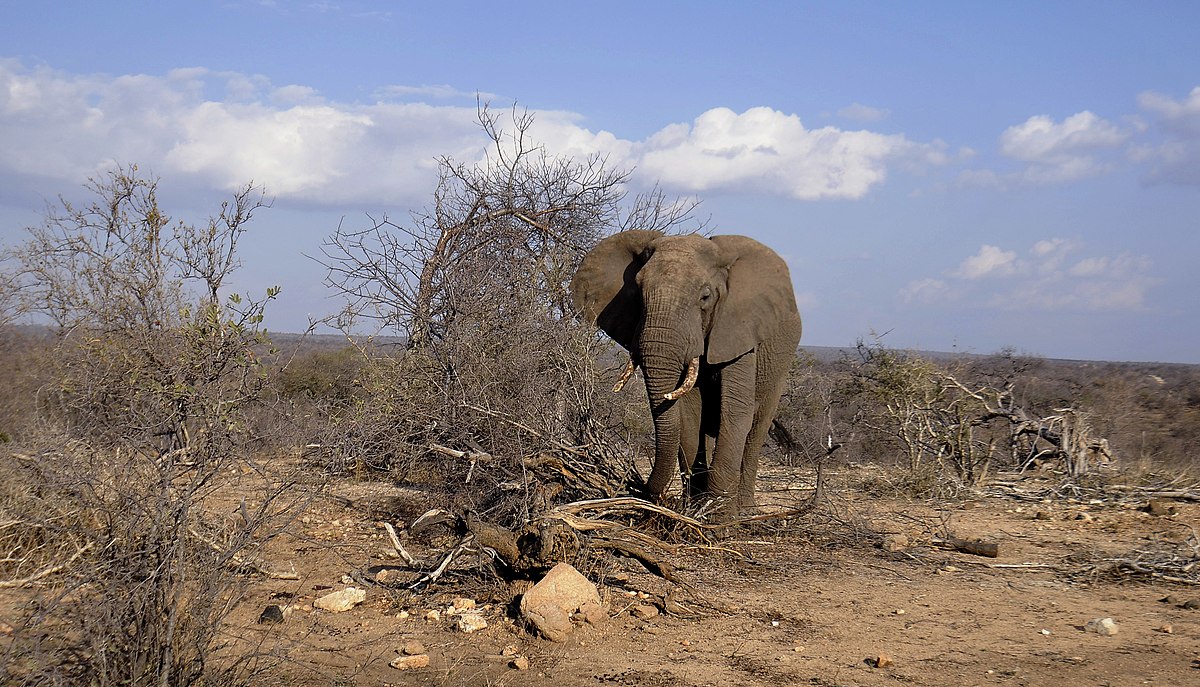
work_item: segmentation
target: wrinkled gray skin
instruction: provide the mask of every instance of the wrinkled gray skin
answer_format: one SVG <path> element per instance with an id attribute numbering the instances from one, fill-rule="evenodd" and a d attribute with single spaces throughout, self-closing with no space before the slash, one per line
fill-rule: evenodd
<path id="1" fill-rule="evenodd" d="M 570 286 L 576 309 L 629 351 L 634 362 L 643 370 L 655 431 L 656 453 L 648 485 L 651 497 L 660 498 L 680 465 L 686 490 L 690 497 L 710 497 L 718 501 L 719 520 L 753 509 L 759 451 L 776 412 L 780 396 L 802 332 L 787 265 L 775 252 L 757 241 L 744 236 L 668 236 L 655 231 L 631 230 L 605 238 L 585 257 Z M 680 386 L 690 359 L 700 357 L 700 375 L 693 389 L 674 402 L 663 396 Z"/>

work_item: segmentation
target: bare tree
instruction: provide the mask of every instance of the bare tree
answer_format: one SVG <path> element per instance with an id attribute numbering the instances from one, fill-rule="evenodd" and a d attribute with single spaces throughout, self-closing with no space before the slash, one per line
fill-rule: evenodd
<path id="1" fill-rule="evenodd" d="M 403 338 L 403 355 L 377 355 L 373 371 L 363 375 L 368 397 L 356 418 L 339 426 L 357 437 L 345 451 L 364 456 L 363 446 L 386 447 L 387 455 L 376 454 L 372 464 L 416 472 L 412 464 L 455 459 L 435 446 L 491 459 L 468 472 L 466 480 L 489 481 L 492 488 L 470 489 L 477 507 L 490 508 L 502 484 L 525 484 L 521 508 L 527 511 L 539 487 L 526 482 L 530 462 L 549 452 L 562 475 L 609 471 L 593 480 L 566 480 L 587 493 L 611 493 L 636 475 L 613 461 L 582 460 L 583 446 L 594 445 L 608 418 L 599 409 L 610 402 L 597 395 L 592 367 L 607 354 L 609 345 L 571 315 L 567 286 L 583 254 L 603 236 L 632 222 L 649 229 L 671 229 L 691 220 L 694 202 L 669 202 L 659 190 L 629 199 L 626 192 L 627 172 L 610 169 L 601 156 L 578 160 L 553 156 L 531 140 L 532 115 L 513 109 L 510 129 L 504 129 L 503 118 L 481 104 L 478 122 L 491 143 L 486 159 L 473 166 L 442 157 L 433 202 L 405 227 L 384 216 L 359 232 L 339 227 L 323 247 L 329 285 L 348 300 L 337 321 L 349 332 L 371 321 L 379 331 Z M 460 469 L 451 488 L 465 489 Z"/>

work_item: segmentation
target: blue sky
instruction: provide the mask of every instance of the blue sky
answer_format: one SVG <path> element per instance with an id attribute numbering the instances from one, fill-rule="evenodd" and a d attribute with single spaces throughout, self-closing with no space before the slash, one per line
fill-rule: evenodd
<path id="1" fill-rule="evenodd" d="M 366 224 L 365 212 L 401 218 L 429 201 L 437 155 L 479 159 L 485 144 L 473 122 L 477 92 L 502 109 L 515 101 L 537 113 L 536 135 L 551 152 L 568 155 L 607 154 L 612 165 L 632 168 L 632 191 L 659 183 L 670 193 L 699 198 L 715 233 L 744 233 L 770 244 L 788 259 L 805 322 L 804 344 L 845 345 L 880 332 L 890 346 L 989 353 L 1005 347 L 1052 357 L 1200 362 L 1200 3 L 1030 2 L 507 2 L 72 2 L 0 2 L 0 242 L 13 243 L 56 195 L 82 199 L 81 183 L 116 162 L 136 163 L 160 176 L 169 211 L 201 219 L 233 188 L 253 179 L 275 198 L 274 208 L 258 216 L 246 240 L 238 289 L 259 291 L 278 283 L 284 291 L 267 321 L 272 329 L 293 331 L 338 307 L 320 283 L 324 270 L 307 258 L 337 226 Z"/>

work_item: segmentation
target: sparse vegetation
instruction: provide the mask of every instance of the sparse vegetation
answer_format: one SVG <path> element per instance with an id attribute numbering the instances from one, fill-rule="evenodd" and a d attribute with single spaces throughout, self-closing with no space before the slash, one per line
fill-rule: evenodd
<path id="1" fill-rule="evenodd" d="M 571 313 L 565 287 L 585 250 L 611 231 L 634 226 L 668 230 L 694 224 L 691 206 L 654 193 L 627 198 L 624 173 L 596 160 L 553 159 L 526 139 L 531 120 L 515 110 L 509 130 L 484 106 L 479 121 L 494 146 L 477 167 L 442 158 L 432 204 L 405 223 L 373 218 L 363 231 L 338 228 L 323 248 L 330 286 L 348 305 L 330 320 L 346 334 L 337 346 L 277 357 L 261 323 L 275 289 L 258 298 L 228 293 L 227 278 L 238 267 L 237 244 L 254 214 L 267 206 L 261 189 L 244 186 L 205 223 L 174 222 L 158 204 L 157 181 L 120 168 L 88 185 L 94 200 L 82 207 L 63 200 L 4 257 L 0 283 L 0 518 L 0 680 L 7 684 L 246 685 L 266 663 L 263 643 L 243 642 L 228 622 L 241 603 L 245 580 L 278 572 L 263 555 L 264 548 L 294 523 L 312 492 L 294 488 L 297 480 L 383 481 L 404 494 L 360 516 L 390 523 L 426 516 L 445 541 L 414 566 L 426 586 L 515 572 L 529 576 L 557 560 L 588 561 L 591 570 L 615 570 L 610 551 L 636 560 L 663 580 L 680 581 L 667 556 L 705 550 L 724 567 L 750 566 L 759 554 L 713 545 L 708 523 L 625 497 L 640 486 L 637 456 L 652 432 L 638 383 L 616 396 L 606 390 L 623 365 L 610 345 Z M 1042 503 L 1078 503 L 1106 496 L 1105 479 L 1123 469 L 1118 490 L 1129 503 L 1145 494 L 1192 494 L 1200 429 L 1200 366 L 1057 362 L 1003 350 L 993 356 L 940 356 L 890 349 L 877 340 L 842 352 L 800 351 L 773 435 L 775 459 L 793 476 L 813 464 L 875 494 L 925 499 L 936 506 L 998 490 Z M 1105 574 L 1178 577 L 1194 559 L 1194 531 L 1165 549 L 1119 559 Z M 845 517 L 826 502 L 825 528 L 850 528 L 858 545 L 878 538 L 866 519 Z M 775 525 L 749 523 L 752 532 L 795 544 L 799 508 Z M 361 560 L 339 559 L 360 584 L 381 535 L 375 531 Z M 264 441 L 264 427 L 287 424 L 286 443 Z M 397 604 L 417 597 L 379 583 Z M 940 520 L 920 534 L 930 541 L 949 527 Z M 1036 474 L 1038 490 L 1024 490 L 1014 479 Z M 301 467 L 277 454 L 310 458 Z M 455 557 L 475 553 L 470 567 Z"/>
<path id="2" fill-rule="evenodd" d="M 287 474 L 273 473 L 240 494 L 233 509 L 213 507 L 231 472 L 256 463 L 248 449 L 246 413 L 257 402 L 266 376 L 255 351 L 266 343 L 261 315 L 274 290 L 259 300 L 223 293 L 224 281 L 237 266 L 236 245 L 255 211 L 264 206 L 261 191 L 247 185 L 203 226 L 171 221 L 157 203 L 157 180 L 143 178 L 132 168 L 116 170 L 88 185 L 95 200 L 81 208 L 63 199 L 11 254 L 22 310 L 48 318 L 54 329 L 38 406 L 40 425 L 26 425 L 3 459 L 4 483 L 1 575 L 5 586 L 35 585 L 3 654 L 5 681 L 35 684 L 163 685 L 230 684 L 244 680 L 245 661 L 213 662 L 225 618 L 238 601 L 237 580 L 294 505 Z"/>

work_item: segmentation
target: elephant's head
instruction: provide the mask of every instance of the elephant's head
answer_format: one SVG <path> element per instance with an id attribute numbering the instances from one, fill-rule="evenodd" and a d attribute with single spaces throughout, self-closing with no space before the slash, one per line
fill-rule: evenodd
<path id="1" fill-rule="evenodd" d="M 603 240 L 584 258 L 570 286 L 576 309 L 629 351 L 634 362 L 643 369 L 655 424 L 656 458 L 649 485 L 652 494 L 661 495 L 673 475 L 679 448 L 679 417 L 675 401 L 695 380 L 694 366 L 702 359 L 708 367 L 733 361 L 752 350 L 797 309 L 786 265 L 773 251 L 754 240 L 740 236 L 717 236 L 710 239 L 699 235 L 668 236 L 656 231 L 637 230 L 621 232 Z"/>

